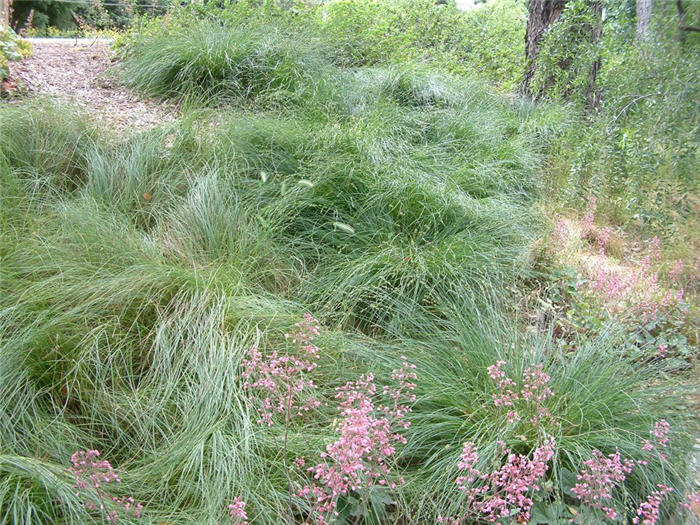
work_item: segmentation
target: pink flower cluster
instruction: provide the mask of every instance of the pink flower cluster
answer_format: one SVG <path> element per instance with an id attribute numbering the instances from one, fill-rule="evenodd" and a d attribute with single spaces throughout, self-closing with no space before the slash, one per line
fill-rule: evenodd
<path id="1" fill-rule="evenodd" d="M 549 253 L 553 253 L 555 247 L 560 247 L 566 245 L 570 238 L 571 234 L 568 222 L 562 218 L 556 222 L 553 233 L 551 239 L 551 245 L 548 249 Z"/>
<path id="2" fill-rule="evenodd" d="M 700 491 L 696 491 L 688 494 L 685 501 L 680 503 L 682 507 L 688 510 L 693 511 L 693 506 L 700 509 Z"/>
<path id="3" fill-rule="evenodd" d="M 636 271 L 626 273 L 601 265 L 590 279 L 589 284 L 590 289 L 604 302 L 612 313 L 620 311 L 631 312 L 637 316 L 641 316 L 643 323 L 656 319 L 662 314 L 671 310 L 682 302 L 684 297 L 684 290 L 663 289 L 660 283 L 658 272 L 654 269 L 654 265 L 658 262 L 661 256 L 661 241 L 655 237 L 649 244 L 647 254 L 642 258 Z M 683 266 L 682 261 L 676 261 L 669 275 L 672 282 L 676 281 L 682 270 Z"/>
<path id="4" fill-rule="evenodd" d="M 654 423 L 654 427 L 650 432 L 652 439 L 651 441 L 645 439 L 642 448 L 642 450 L 650 452 L 654 450 L 658 451 L 660 457 L 664 460 L 666 460 L 666 454 L 659 449 L 667 447 L 669 439 L 668 435 L 670 431 L 670 424 L 665 420 L 663 419 Z"/>
<path id="5" fill-rule="evenodd" d="M 141 514 L 143 505 L 136 503 L 132 497 L 124 497 L 120 498 L 111 495 L 104 485 L 111 483 L 120 483 L 120 479 L 108 460 L 99 460 L 100 452 L 96 450 L 77 451 L 71 456 L 72 467 L 68 469 L 75 479 L 76 495 L 79 497 L 86 493 L 89 498 L 93 495 L 97 498 L 99 505 L 89 499 L 82 504 L 88 510 L 99 509 L 105 516 L 107 523 L 117 523 L 120 514 L 113 507 L 122 507 L 124 511 L 131 512 L 138 518 Z M 112 501 L 111 506 L 106 502 Z"/>
<path id="6" fill-rule="evenodd" d="M 611 237 L 612 231 L 610 227 L 605 227 L 600 230 L 598 234 L 597 241 L 599 249 L 599 255 L 604 256 L 606 253 L 606 249 Z"/>
<path id="7" fill-rule="evenodd" d="M 633 517 L 632 524 L 649 525 L 656 525 L 659 519 L 660 507 L 665 495 L 673 491 L 673 488 L 658 483 L 657 487 L 659 490 L 653 491 L 649 496 L 646 501 L 639 506 L 636 512 L 637 516 Z"/>
<path id="8" fill-rule="evenodd" d="M 668 349 L 668 345 L 664 343 L 660 343 L 657 348 L 657 356 L 661 358 L 664 358 L 667 354 Z"/>
<path id="9" fill-rule="evenodd" d="M 244 388 L 251 390 L 258 390 L 266 393 L 260 408 L 261 416 L 257 423 L 272 425 L 274 414 L 284 414 L 287 419 L 294 415 L 299 416 L 317 406 L 321 403 L 305 393 L 316 388 L 313 380 L 307 378 L 306 374 L 314 370 L 318 366 L 319 348 L 311 343 L 315 336 L 319 334 L 318 322 L 309 314 L 305 314 L 303 321 L 296 324 L 298 331 L 293 335 L 285 334 L 286 338 L 297 344 L 293 353 L 275 351 L 265 358 L 255 345 L 250 349 L 249 358 L 243 360 L 244 371 L 242 375 L 245 380 Z"/>
<path id="10" fill-rule="evenodd" d="M 506 414 L 507 422 L 512 423 L 522 420 L 520 412 L 516 408 L 515 403 L 522 399 L 530 409 L 534 409 L 534 414 L 529 420 L 536 425 L 546 418 L 556 424 L 549 411 L 544 405 L 544 401 L 553 394 L 552 390 L 547 386 L 551 378 L 544 372 L 542 364 L 529 367 L 524 370 L 522 377 L 522 386 L 519 390 L 517 383 L 507 376 L 503 368 L 507 362 L 500 360 L 487 368 L 489 376 L 496 384 L 499 393 L 492 394 L 493 403 L 498 407 L 505 407 L 509 409 Z"/>
<path id="11" fill-rule="evenodd" d="M 503 465 L 498 469 L 490 473 L 484 473 L 475 467 L 478 460 L 478 454 L 473 443 L 465 443 L 458 465 L 459 470 L 464 473 L 457 478 L 456 482 L 460 490 L 467 494 L 467 507 L 461 518 L 447 517 L 440 517 L 438 523 L 458 524 L 461 519 L 485 520 L 494 524 L 503 518 L 514 516 L 518 523 L 527 523 L 530 519 L 530 511 L 534 502 L 530 494 L 540 489 L 539 483 L 549 469 L 548 464 L 554 455 L 555 443 L 553 438 L 548 438 L 543 444 L 535 449 L 531 458 L 514 453 L 507 448 L 504 443 L 500 443 L 506 457 Z M 476 480 L 481 480 L 482 485 L 471 487 Z"/>
<path id="12" fill-rule="evenodd" d="M 230 525 L 248 525 L 248 518 L 247 514 L 245 510 L 246 503 L 242 500 L 241 496 L 237 496 L 232 504 L 228 505 L 230 520 Z"/>
<path id="13" fill-rule="evenodd" d="M 633 468 L 633 462 L 629 460 L 622 460 L 619 451 L 606 457 L 599 451 L 594 448 L 591 458 L 584 462 L 585 468 L 577 477 L 579 482 L 571 490 L 578 498 L 591 507 L 601 509 L 609 519 L 615 519 L 617 515 L 616 511 L 605 503 L 612 498 L 612 491 L 616 486 L 624 481 Z"/>
<path id="14" fill-rule="evenodd" d="M 416 376 L 415 365 L 409 364 L 403 356 L 402 368 L 393 371 L 392 378 L 398 383 L 394 386 L 382 388 L 383 395 L 392 401 L 388 404 L 378 402 L 379 393 L 372 374 L 365 375 L 338 388 L 336 396 L 338 400 L 341 419 L 338 425 L 339 439 L 326 447 L 326 451 L 321 454 L 323 462 L 307 469 L 316 481 L 298 491 L 298 495 L 312 501 L 312 519 L 319 525 L 326 525 L 332 516 L 337 515 L 337 500 L 341 496 L 377 485 L 395 487 L 397 483 L 390 481 L 388 460 L 396 451 L 395 444 L 406 444 L 406 438 L 399 432 L 411 426 L 405 417 L 411 410 L 409 405 L 416 400 L 414 392 Z"/>

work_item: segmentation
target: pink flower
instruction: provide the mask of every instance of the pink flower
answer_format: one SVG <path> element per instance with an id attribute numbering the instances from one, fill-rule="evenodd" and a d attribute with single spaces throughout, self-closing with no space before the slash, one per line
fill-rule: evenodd
<path id="1" fill-rule="evenodd" d="M 593 449 L 592 458 L 584 462 L 585 468 L 576 478 L 580 481 L 570 491 L 585 503 L 595 508 L 601 509 L 610 519 L 615 519 L 617 514 L 613 508 L 603 505 L 606 501 L 611 500 L 613 488 L 624 481 L 633 468 L 633 462 L 628 460 L 622 460 L 619 451 L 606 457 L 600 451 Z"/>
<path id="2" fill-rule="evenodd" d="M 516 383 L 506 375 L 502 368 L 507 362 L 500 360 L 487 368 L 489 376 L 496 384 L 499 391 L 499 394 L 492 394 L 492 398 L 496 406 L 511 407 L 515 404 L 513 403 L 518 400 L 517 387 Z"/>
<path id="3" fill-rule="evenodd" d="M 395 452 L 397 444 L 406 444 L 406 438 L 399 432 L 411 426 L 405 417 L 411 410 L 409 404 L 415 401 L 414 389 L 416 380 L 415 365 L 410 364 L 402 356 L 402 367 L 391 374 L 397 386 L 382 388 L 382 395 L 391 402 L 385 405 L 378 402 L 379 393 L 375 384 L 373 374 L 363 375 L 356 381 L 352 381 L 337 389 L 336 397 L 341 418 L 338 425 L 339 439 L 328 445 L 321 457 L 324 461 L 306 470 L 313 475 L 314 482 L 298 491 L 298 496 L 312 500 L 312 517 L 317 524 L 326 524 L 331 517 L 337 514 L 336 510 L 338 497 L 376 485 L 395 488 L 397 483 L 390 479 L 388 460 Z M 398 483 L 402 483 L 403 479 L 399 478 Z"/>
<path id="4" fill-rule="evenodd" d="M 75 479 L 76 496 L 86 496 L 90 498 L 83 502 L 83 506 L 89 510 L 99 509 L 108 523 L 117 523 L 119 516 L 117 510 L 106 507 L 111 500 L 111 506 L 123 507 L 124 511 L 131 512 L 137 518 L 141 516 L 143 505 L 135 502 L 133 497 L 125 497 L 119 498 L 111 495 L 104 485 L 111 483 L 119 483 L 121 480 L 108 461 L 98 459 L 101 453 L 95 449 L 86 451 L 76 451 L 71 457 L 72 467 L 68 469 Z M 94 502 L 96 498 L 100 505 Z"/>
<path id="5" fill-rule="evenodd" d="M 531 458 L 513 453 L 503 444 L 503 451 L 506 457 L 503 465 L 498 469 L 490 473 L 483 472 L 475 467 L 478 460 L 478 454 L 473 443 L 465 443 L 458 465 L 461 474 L 456 480 L 457 485 L 467 496 L 467 507 L 464 511 L 464 517 L 496 523 L 503 517 L 515 516 L 518 522 L 525 523 L 530 520 L 530 510 L 534 502 L 530 494 L 540 489 L 539 482 L 545 475 L 548 470 L 548 463 L 553 457 L 555 444 L 553 438 L 548 438 L 542 446 L 536 448 Z M 444 518 L 443 523 L 459 523 L 458 518 Z"/>
<path id="6" fill-rule="evenodd" d="M 313 371 L 318 365 L 319 349 L 311 343 L 315 336 L 319 334 L 318 322 L 310 314 L 305 314 L 304 320 L 296 324 L 298 332 L 292 335 L 285 333 L 285 337 L 297 345 L 293 352 L 280 353 L 276 351 L 264 357 L 255 345 L 249 350 L 249 357 L 242 362 L 244 369 L 242 376 L 245 380 L 244 387 L 249 390 L 256 390 L 266 393 L 259 408 L 261 416 L 257 423 L 272 425 L 274 414 L 284 414 L 285 418 L 300 416 L 321 404 L 307 393 L 317 387 L 312 380 L 307 378 L 307 374 Z"/>
<path id="7" fill-rule="evenodd" d="M 607 227 L 600 230 L 597 240 L 599 247 L 599 255 L 604 256 L 606 252 L 606 248 L 609 242 L 612 231 L 610 228 Z"/>
<path id="8" fill-rule="evenodd" d="M 654 427 L 650 432 L 652 441 L 644 439 L 642 450 L 650 452 L 656 449 L 661 459 L 666 460 L 666 456 L 664 452 L 658 449 L 666 448 L 669 440 L 668 435 L 670 432 L 670 424 L 665 420 L 663 419 L 654 423 Z"/>
<path id="9" fill-rule="evenodd" d="M 654 269 L 654 265 L 661 257 L 661 242 L 655 237 L 649 244 L 647 254 L 642 258 L 636 271 L 625 272 L 618 269 L 611 269 L 602 264 L 590 273 L 588 284 L 589 288 L 607 308 L 611 313 L 628 312 L 635 316 L 635 319 L 641 318 L 643 324 L 656 319 L 661 315 L 672 311 L 682 303 L 684 295 L 684 290 L 665 289 L 660 283 L 659 273 Z M 677 264 L 671 274 L 673 282 L 682 267 Z"/>
<path id="10" fill-rule="evenodd" d="M 675 261 L 673 266 L 669 274 L 669 279 L 674 282 L 677 282 L 683 270 L 684 264 L 683 260 L 679 259 Z"/>
<path id="11" fill-rule="evenodd" d="M 544 401 L 553 394 L 552 390 L 547 386 L 551 378 L 544 372 L 542 363 L 524 369 L 522 377 L 522 387 L 518 389 L 518 384 L 507 376 L 503 368 L 507 362 L 500 360 L 487 368 L 489 376 L 496 384 L 499 393 L 492 394 L 494 405 L 498 407 L 508 407 L 509 409 L 506 413 L 506 419 L 509 424 L 521 421 L 522 417 L 518 407 L 523 407 L 534 413 L 529 420 L 536 426 L 545 418 L 554 424 L 558 423 L 544 405 Z"/>
<path id="12" fill-rule="evenodd" d="M 660 506 L 666 494 L 670 493 L 673 489 L 662 484 L 657 485 L 659 490 L 652 492 L 649 496 L 646 501 L 639 506 L 636 512 L 637 516 L 632 519 L 633 524 L 650 525 L 656 525 L 659 518 Z"/>
<path id="13" fill-rule="evenodd" d="M 658 356 L 662 358 L 666 356 L 668 348 L 668 344 L 662 343 L 658 345 L 657 354 Z"/>
<path id="14" fill-rule="evenodd" d="M 246 503 L 242 500 L 241 496 L 237 496 L 232 504 L 228 504 L 229 514 L 231 519 L 230 521 L 231 525 L 248 525 L 248 520 L 247 522 L 248 517 L 245 510 Z"/>
<path id="15" fill-rule="evenodd" d="M 680 503 L 682 507 L 688 510 L 693 510 L 693 506 L 700 507 L 700 491 L 696 491 L 688 494 L 685 501 Z"/>
<path id="16" fill-rule="evenodd" d="M 551 241 L 553 246 L 560 246 L 565 245 L 568 241 L 571 234 L 569 228 L 568 224 L 565 219 L 561 219 L 556 222 Z"/>

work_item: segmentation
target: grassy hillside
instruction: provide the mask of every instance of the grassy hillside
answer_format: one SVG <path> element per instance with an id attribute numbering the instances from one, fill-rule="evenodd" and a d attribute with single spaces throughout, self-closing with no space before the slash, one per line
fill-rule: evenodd
<path id="1" fill-rule="evenodd" d="M 572 117 L 558 104 L 538 104 L 496 94 L 480 81 L 425 64 L 344 63 L 323 41 L 341 37 L 293 32 L 285 20 L 236 23 L 234 28 L 201 19 L 187 27 L 158 23 L 130 36 L 122 67 L 125 82 L 144 93 L 184 101 L 180 120 L 146 132 L 120 135 L 95 127 L 78 110 L 42 100 L 0 107 L 0 522 L 17 523 L 327 523 L 480 523 L 484 520 L 541 523 L 631 521 L 648 498 L 661 497 L 661 522 L 678 523 L 693 484 L 689 469 L 692 444 L 688 411 L 679 410 L 678 373 L 692 360 L 671 345 L 668 361 L 657 355 L 657 341 L 629 344 L 630 332 L 617 325 L 567 331 L 551 317 L 532 330 L 527 293 L 554 284 L 547 252 L 550 147 L 570 129 Z M 576 284 L 562 301 L 593 316 L 588 288 Z M 590 215 L 576 249 L 598 249 Z M 686 308 L 681 298 L 667 308 Z"/>

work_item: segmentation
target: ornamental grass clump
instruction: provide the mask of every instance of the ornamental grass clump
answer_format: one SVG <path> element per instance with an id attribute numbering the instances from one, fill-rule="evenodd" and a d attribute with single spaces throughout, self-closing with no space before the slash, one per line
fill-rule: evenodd
<path id="1" fill-rule="evenodd" d="M 315 96 L 332 82 L 332 73 L 314 38 L 290 35 L 279 27 L 248 21 L 226 28 L 213 21 L 194 21 L 174 34 L 148 34 L 135 36 L 122 64 L 122 77 L 126 85 L 152 96 L 169 97 L 193 97 L 204 102 L 222 102 L 228 100 L 259 100 L 275 105 L 300 102 Z"/>
<path id="2" fill-rule="evenodd" d="M 459 512 L 450 516 L 439 516 L 436 522 L 451 525 L 483 521 L 493 523 L 530 523 L 534 502 L 548 502 L 552 497 L 553 477 L 548 475 L 552 461 L 557 471 L 562 469 L 561 461 L 569 455 L 561 431 L 566 423 L 553 418 L 550 411 L 538 404 L 533 418 L 529 421 L 537 431 L 538 443 L 528 454 L 519 454 L 511 450 L 504 441 L 498 441 L 498 452 L 490 462 L 499 466 L 491 471 L 486 469 L 474 442 L 465 442 L 457 466 L 459 474 L 454 483 L 464 495 Z M 667 448 L 670 425 L 665 419 L 654 423 L 650 433 L 654 442 L 643 438 L 639 456 L 649 458 L 634 460 L 624 458 L 619 450 L 607 455 L 594 448 L 590 457 L 582 462 L 582 469 L 575 477 L 577 482 L 569 487 L 570 494 L 579 500 L 579 506 L 568 522 L 586 524 L 599 519 L 617 520 L 621 507 L 614 496 L 616 490 L 622 490 L 633 469 L 646 469 L 649 465 L 654 451 L 654 461 L 661 461 L 666 467 L 668 459 L 662 449 Z M 551 378 L 539 365 L 528 367 L 523 371 L 522 388 L 504 372 L 506 362 L 501 360 L 488 367 L 488 375 L 496 384 L 499 393 L 491 394 L 494 406 L 510 409 L 504 416 L 509 424 L 519 423 L 522 419 L 517 409 L 517 402 L 523 399 L 539 403 L 556 394 L 547 386 Z M 638 508 L 632 519 L 634 523 L 657 524 L 662 499 L 674 489 L 662 484 L 657 484 L 658 490 L 654 490 Z M 563 446 L 558 446 L 554 437 L 549 434 L 542 415 L 546 416 L 546 423 L 554 423 L 553 431 L 559 433 Z M 549 494 L 540 491 L 546 483 L 550 488 Z"/>

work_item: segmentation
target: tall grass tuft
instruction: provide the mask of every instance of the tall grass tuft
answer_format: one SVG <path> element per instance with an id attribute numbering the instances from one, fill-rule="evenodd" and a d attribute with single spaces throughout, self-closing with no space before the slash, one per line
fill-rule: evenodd
<path id="1" fill-rule="evenodd" d="M 153 96 L 174 97 L 192 96 L 200 100 L 228 98 L 251 99 L 263 99 L 271 103 L 282 104 L 312 97 L 326 86 L 329 65 L 309 36 L 303 42 L 276 27 L 254 23 L 242 23 L 233 27 L 223 27 L 211 22 L 202 22 L 172 35 L 146 35 L 135 38 L 123 66 L 122 75 L 126 84 Z"/>

